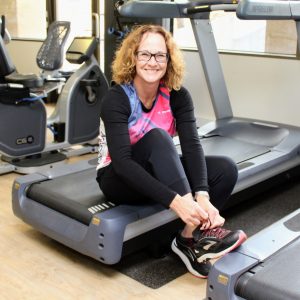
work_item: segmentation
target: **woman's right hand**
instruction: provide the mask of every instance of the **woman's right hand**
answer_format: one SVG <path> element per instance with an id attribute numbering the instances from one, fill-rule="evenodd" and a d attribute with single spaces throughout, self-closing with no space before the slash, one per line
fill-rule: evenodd
<path id="1" fill-rule="evenodd" d="M 197 226 L 208 221 L 208 213 L 204 211 L 204 209 L 191 197 L 183 197 L 177 194 L 170 204 L 170 208 L 181 218 L 183 222 L 190 226 Z"/>

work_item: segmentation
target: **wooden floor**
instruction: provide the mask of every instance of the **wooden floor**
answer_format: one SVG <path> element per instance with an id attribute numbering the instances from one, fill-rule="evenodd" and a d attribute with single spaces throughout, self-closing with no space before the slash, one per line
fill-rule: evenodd
<path id="1" fill-rule="evenodd" d="M 20 174 L 11 173 L 0 176 L 0 300 L 11 299 L 15 300 L 22 299 L 44 299 L 66 300 L 83 299 L 103 299 L 107 300 L 114 299 L 141 299 L 145 300 L 150 299 L 179 299 L 200 300 L 205 297 L 206 280 L 196 278 L 188 273 L 160 288 L 155 290 L 149 288 L 101 263 L 80 254 L 54 241 L 38 232 L 13 215 L 11 204 L 11 191 L 13 182 Z M 75 161 L 71 159 L 70 164 Z"/>

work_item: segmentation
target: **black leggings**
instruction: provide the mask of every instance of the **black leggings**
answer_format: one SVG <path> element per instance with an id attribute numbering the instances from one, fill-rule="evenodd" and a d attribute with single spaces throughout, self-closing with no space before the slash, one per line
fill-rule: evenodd
<path id="1" fill-rule="evenodd" d="M 160 129 L 154 129 L 149 132 L 133 146 L 133 159 L 141 165 L 156 178 L 163 183 L 182 196 L 192 191 L 185 173 L 184 164 L 181 160 L 171 138 L 168 133 Z M 211 201 L 215 207 L 222 210 L 236 183 L 238 174 L 236 164 L 230 158 L 221 156 L 207 156 L 206 159 L 208 182 Z M 115 173 L 112 164 L 111 165 L 98 170 L 97 179 L 100 187 L 107 198 L 113 202 L 118 203 L 123 203 L 136 205 L 141 203 L 141 198 L 145 204 L 154 201 L 146 198 L 130 187 Z"/>

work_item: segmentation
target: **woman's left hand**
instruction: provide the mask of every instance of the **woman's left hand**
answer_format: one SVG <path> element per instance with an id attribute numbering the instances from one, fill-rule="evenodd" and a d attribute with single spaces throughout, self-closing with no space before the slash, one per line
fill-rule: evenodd
<path id="1" fill-rule="evenodd" d="M 197 195 L 196 198 L 196 200 L 203 209 L 207 212 L 209 217 L 209 221 L 205 223 L 201 226 L 201 230 L 210 229 L 218 227 L 222 227 L 224 225 L 225 219 L 219 214 L 219 210 L 213 206 L 208 197 L 204 195 Z"/>

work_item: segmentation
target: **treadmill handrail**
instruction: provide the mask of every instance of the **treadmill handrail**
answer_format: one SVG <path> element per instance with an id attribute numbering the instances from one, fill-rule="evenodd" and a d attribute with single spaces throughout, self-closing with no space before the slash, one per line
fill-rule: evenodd
<path id="1" fill-rule="evenodd" d="M 173 2 L 169 2 L 160 0 L 156 1 L 150 0 L 131 0 L 125 3 L 121 2 L 117 7 L 118 11 L 121 16 L 126 17 L 149 18 L 154 16 L 157 18 L 187 18 L 195 14 L 208 12 L 217 10 L 234 11 L 237 9 L 238 0 L 221 0 L 199 1 L 195 1 L 177 0 Z M 147 9 L 145 9 L 145 5 L 147 5 Z"/>
<path id="2" fill-rule="evenodd" d="M 273 0 L 269 1 L 263 0 L 242 0 L 239 5 L 237 9 L 237 14 L 238 18 L 248 20 L 288 20 L 286 19 L 300 20 L 300 1 L 291 1 Z"/>
<path id="3" fill-rule="evenodd" d="M 238 6 L 237 4 L 218 4 L 214 5 L 203 5 L 191 7 L 187 8 L 182 11 L 187 14 L 186 18 L 187 17 L 194 14 L 208 12 L 220 10 L 227 11 L 236 11 L 236 10 Z"/>
<path id="4" fill-rule="evenodd" d="M 187 7 L 189 1 L 180 1 L 180 3 L 176 2 L 157 1 L 145 0 L 130 0 L 130 1 L 123 3 L 123 0 L 117 7 L 119 14 L 124 17 L 133 17 L 147 18 L 151 16 L 155 16 L 157 18 L 182 18 L 184 14 L 183 13 L 183 9 Z M 145 4 L 147 4 L 147 9 L 145 9 Z"/>

